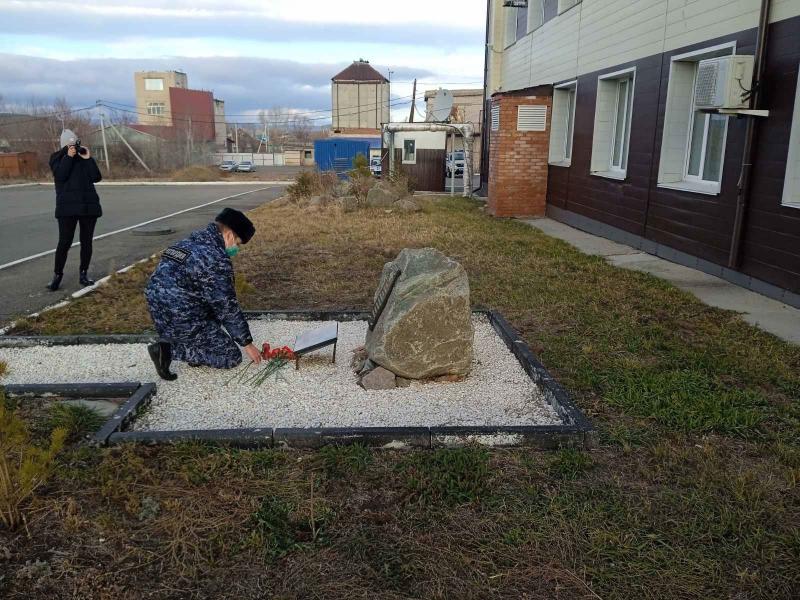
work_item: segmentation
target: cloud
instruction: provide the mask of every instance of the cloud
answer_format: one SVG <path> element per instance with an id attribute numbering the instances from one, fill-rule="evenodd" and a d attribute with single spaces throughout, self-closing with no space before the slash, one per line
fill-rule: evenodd
<path id="1" fill-rule="evenodd" d="M 208 37 L 226 38 L 235 44 L 245 44 L 249 41 L 294 42 L 346 42 L 402 44 L 412 46 L 422 45 L 439 48 L 483 44 L 484 2 L 471 1 L 471 5 L 412 0 L 390 16 L 376 7 L 359 3 L 308 1 L 302 3 L 277 0 L 251 2 L 240 0 L 221 2 L 191 1 L 165 2 L 75 2 L 45 1 L 11 2 L 0 0 L 0 11 L 3 15 L 0 32 L 16 35 L 47 36 L 64 41 L 85 40 L 112 42 L 121 38 L 145 37 L 156 41 L 159 37 L 188 38 Z"/>
<path id="2" fill-rule="evenodd" d="M 347 64 L 302 63 L 279 59 L 224 57 L 196 58 L 179 57 L 156 59 L 85 59 L 65 61 L 0 53 L 0 79 L 3 83 L 3 99 L 8 105 L 24 104 L 33 98 L 48 103 L 57 97 L 64 97 L 72 107 L 93 105 L 97 99 L 124 105 L 135 105 L 134 72 L 142 70 L 169 70 L 179 68 L 188 73 L 190 88 L 212 90 L 217 97 L 226 101 L 226 115 L 251 115 L 264 108 L 285 107 L 308 111 L 330 111 L 330 78 Z M 432 77 L 433 73 L 424 69 L 398 68 L 393 70 L 396 79 L 405 80 L 414 77 Z M 329 113 L 321 112 L 309 116 L 316 118 L 327 117 Z M 385 71 L 384 67 L 376 65 L 379 70 Z M 393 88 L 393 95 L 400 93 Z"/>

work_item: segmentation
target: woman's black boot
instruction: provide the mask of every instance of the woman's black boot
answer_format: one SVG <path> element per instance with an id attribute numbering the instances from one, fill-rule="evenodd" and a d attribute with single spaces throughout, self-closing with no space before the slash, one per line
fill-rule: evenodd
<path id="1" fill-rule="evenodd" d="M 54 276 L 52 280 L 46 287 L 51 291 L 55 291 L 59 289 L 63 277 L 63 273 L 54 273 Z"/>
<path id="2" fill-rule="evenodd" d="M 88 277 L 87 270 L 81 270 L 80 273 L 79 280 L 80 284 L 86 286 L 90 286 L 95 285 L 95 281 L 89 279 Z"/>

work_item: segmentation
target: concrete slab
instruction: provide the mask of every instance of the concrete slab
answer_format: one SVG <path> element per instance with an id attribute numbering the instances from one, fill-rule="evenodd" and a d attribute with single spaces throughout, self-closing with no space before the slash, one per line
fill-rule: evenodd
<path id="1" fill-rule="evenodd" d="M 584 232 L 549 218 L 525 220 L 525 222 L 549 235 L 566 241 L 588 255 L 608 256 L 634 254 L 642 254 L 638 249 Z"/>
<path id="2" fill-rule="evenodd" d="M 745 321 L 790 342 L 800 345 L 800 310 L 701 271 L 671 262 L 665 259 L 645 253 L 635 248 L 584 232 L 549 218 L 523 221 L 548 235 L 566 241 L 586 254 L 604 256 L 609 263 L 619 267 L 649 273 L 673 283 L 676 287 L 691 293 L 708 305 L 740 313 Z"/>

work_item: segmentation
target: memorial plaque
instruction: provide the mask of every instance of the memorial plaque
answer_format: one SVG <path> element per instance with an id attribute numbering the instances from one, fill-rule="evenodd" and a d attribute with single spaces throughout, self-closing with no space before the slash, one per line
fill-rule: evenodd
<path id="1" fill-rule="evenodd" d="M 336 347 L 338 339 L 338 321 L 325 326 L 299 335 L 295 340 L 293 351 L 296 356 L 296 368 L 299 368 L 299 360 L 300 356 L 307 354 L 316 350 L 330 345 L 334 345 L 332 362 L 335 362 L 336 352 Z"/>
<path id="2" fill-rule="evenodd" d="M 385 307 L 392 292 L 396 282 L 402 272 L 395 267 L 391 267 L 389 271 L 382 278 L 378 288 L 368 322 L 369 329 L 373 330 L 379 319 Z"/>

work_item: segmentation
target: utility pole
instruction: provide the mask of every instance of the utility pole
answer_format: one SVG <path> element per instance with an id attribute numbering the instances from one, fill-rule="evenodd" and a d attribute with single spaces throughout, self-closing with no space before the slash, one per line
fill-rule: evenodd
<path id="1" fill-rule="evenodd" d="M 236 153 L 239 153 L 238 132 L 238 123 L 235 123 L 235 141 Z"/>
<path id="2" fill-rule="evenodd" d="M 188 117 L 189 133 L 189 140 L 188 138 L 189 146 L 189 165 L 193 162 L 194 153 L 193 144 L 193 135 L 192 120 L 191 116 Z"/>
<path id="3" fill-rule="evenodd" d="M 143 167 L 149 172 L 151 172 L 149 168 L 130 145 L 127 141 L 122 135 L 116 128 L 112 122 L 108 123 L 112 129 L 120 138 L 126 146 Z"/>
<path id="4" fill-rule="evenodd" d="M 412 100 L 409 118 L 409 124 L 414 122 L 415 103 L 416 89 L 417 79 L 415 78 L 413 83 L 412 96 Z"/>
<path id="5" fill-rule="evenodd" d="M 107 146 L 106 135 L 104 121 L 104 115 L 101 109 L 99 113 L 101 129 L 101 132 L 103 144 L 105 161 L 107 170 L 107 173 L 110 177 L 111 173 L 110 160 L 108 151 Z M 97 104 L 98 110 L 100 107 L 100 103 L 98 100 Z"/>

